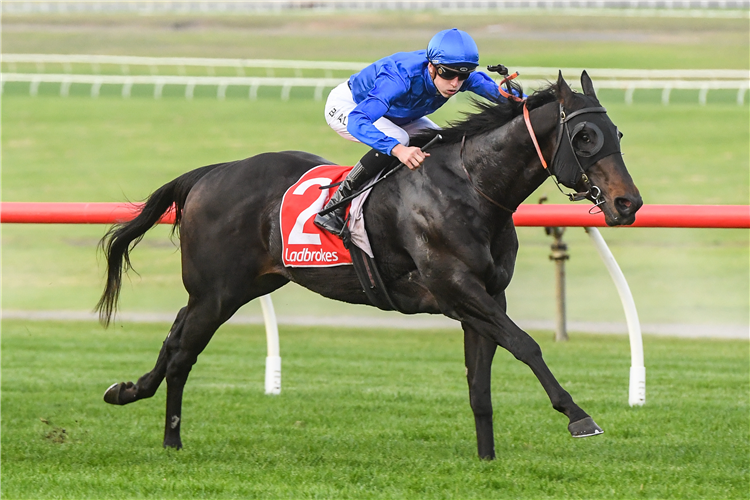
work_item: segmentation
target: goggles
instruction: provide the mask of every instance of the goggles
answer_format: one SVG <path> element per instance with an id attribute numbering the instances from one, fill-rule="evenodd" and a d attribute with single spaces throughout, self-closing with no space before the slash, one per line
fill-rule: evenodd
<path id="1" fill-rule="evenodd" d="M 460 81 L 464 81 L 468 78 L 475 68 L 463 67 L 457 69 L 453 68 L 443 65 L 437 64 L 439 65 L 435 65 L 436 69 L 437 75 L 446 80 L 452 80 L 456 78 Z"/>

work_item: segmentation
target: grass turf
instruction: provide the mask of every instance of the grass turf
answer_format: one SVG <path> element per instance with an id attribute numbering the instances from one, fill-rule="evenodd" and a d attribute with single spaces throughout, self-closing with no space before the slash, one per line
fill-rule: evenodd
<path id="1" fill-rule="evenodd" d="M 503 350 L 497 353 L 493 375 L 497 461 L 484 463 L 476 458 L 474 427 L 467 396 L 460 332 L 282 328 L 281 337 L 284 368 L 283 392 L 279 397 L 263 396 L 264 331 L 259 327 L 223 326 L 190 374 L 183 409 L 183 451 L 162 450 L 164 387 L 153 398 L 124 407 L 106 406 L 100 395 L 111 382 L 136 378 L 151 368 L 168 326 L 164 325 L 125 325 L 106 333 L 95 323 L 20 322 L 5 320 L 2 339 L 2 492 L 4 498 L 667 498 L 747 498 L 750 440 L 748 423 L 749 367 L 747 343 L 738 341 L 685 341 L 646 337 L 648 376 L 647 405 L 637 408 L 627 407 L 628 345 L 626 337 L 577 335 L 565 345 L 538 338 L 548 363 L 562 384 L 605 430 L 604 436 L 576 441 L 567 434 L 565 417 L 554 411 L 531 371 Z"/>
<path id="2" fill-rule="evenodd" d="M 136 15 L 130 14 L 4 15 L 3 51 L 7 53 L 59 53 L 328 60 L 347 61 L 371 61 L 398 51 L 424 49 L 431 36 L 439 30 L 455 27 L 468 31 L 476 40 L 484 65 L 500 62 L 508 66 L 651 68 L 707 69 L 748 68 L 749 50 L 747 37 L 748 19 L 580 16 L 540 9 L 536 11 L 481 12 L 477 14 L 450 12 L 289 12 L 267 15 Z"/>
<path id="3" fill-rule="evenodd" d="M 151 368 L 167 329 L 165 325 L 119 325 L 106 333 L 92 323 L 40 323 L 4 320 L 2 324 L 2 493 L 5 498 L 553 498 L 746 498 L 748 489 L 748 355 L 746 342 L 679 341 L 645 337 L 648 390 L 646 407 L 627 408 L 627 338 L 573 335 L 570 344 L 551 344 L 548 333 L 536 335 L 556 376 L 607 432 L 604 436 L 581 441 L 568 438 L 563 417 L 553 411 L 530 371 L 502 350 L 493 370 L 498 461 L 477 461 L 458 332 L 347 331 L 281 328 L 285 388 L 279 398 L 263 396 L 264 333 L 257 327 L 223 327 L 194 368 L 186 392 L 183 452 L 162 451 L 164 393 L 122 409 L 103 404 L 100 394 L 112 382 L 136 378 Z M 370 60 L 397 50 L 421 49 L 431 34 L 449 24 L 468 30 L 478 39 L 483 61 L 517 65 L 647 68 L 748 68 L 747 20 L 588 18 L 508 14 L 472 16 L 413 13 L 399 15 L 185 16 L 3 16 L 3 52 Z M 70 99 L 51 98 L 60 88 L 41 86 L 38 100 L 27 97 L 29 87 L 6 84 L 2 109 L 3 200 L 10 201 L 117 201 L 139 199 L 190 167 L 270 150 L 292 148 L 314 151 L 341 163 L 357 161 L 362 148 L 338 139 L 323 123 L 320 104 L 293 90 L 289 103 L 280 102 L 276 88 L 251 103 L 230 88 L 226 102 L 207 98 L 213 89 L 188 102 L 168 88 L 160 102 L 148 97 L 152 89 L 136 89 L 130 101 L 104 86 L 100 100 L 81 98 L 89 89 L 72 87 Z M 617 91 L 600 95 L 623 132 L 626 161 L 648 203 L 747 203 L 748 110 L 732 105 L 732 97 L 711 92 L 708 107 L 695 106 L 696 96 L 674 92 L 670 107 L 661 107 L 658 94 L 636 92 L 636 106 L 626 107 Z M 748 232 L 628 229 L 603 233 L 630 281 L 643 322 L 747 322 Z M 3 308 L 88 310 L 96 302 L 101 276 L 93 251 L 103 227 L 4 226 L 3 231 Z M 179 256 L 161 228 L 147 237 L 133 256 L 142 277 L 134 276 L 122 295 L 125 310 L 177 310 L 185 300 L 179 277 Z M 616 293 L 581 232 L 568 230 L 570 318 L 618 320 L 621 316 Z M 547 260 L 549 241 L 538 228 L 521 230 L 522 250 L 509 299 L 513 317 L 552 317 L 552 270 Z M 379 312 L 329 304 L 291 286 L 273 297 L 280 314 L 326 310 L 354 314 Z M 439 123 L 463 108 L 449 105 L 436 116 Z M 553 186 L 539 192 L 557 200 Z"/>

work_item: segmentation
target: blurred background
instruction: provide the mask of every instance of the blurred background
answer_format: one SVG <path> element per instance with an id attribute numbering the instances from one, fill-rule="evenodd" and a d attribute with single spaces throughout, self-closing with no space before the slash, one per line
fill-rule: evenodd
<path id="1" fill-rule="evenodd" d="M 322 105 L 329 90 L 368 63 L 397 51 L 422 50 L 435 32 L 453 26 L 470 32 L 479 46 L 482 66 L 500 63 L 522 72 L 519 81 L 528 93 L 554 77 L 559 69 L 575 88 L 583 68 L 591 74 L 601 102 L 624 135 L 622 147 L 628 167 L 647 204 L 749 204 L 750 115 L 748 1 L 687 1 L 343 2 L 329 1 L 159 2 L 2 2 L 2 201 L 122 202 L 143 200 L 156 188 L 187 171 L 207 164 L 243 158 L 264 152 L 293 149 L 316 153 L 335 163 L 354 164 L 366 147 L 342 140 L 325 125 Z M 747 230 L 621 228 L 600 230 L 628 280 L 646 333 L 693 333 L 747 335 L 750 297 L 750 242 Z M 105 226 L 7 225 L 2 226 L 2 305 L 4 317 L 89 317 L 103 286 L 104 265 L 96 248 Z M 187 299 L 181 283 L 178 240 L 170 240 L 167 226 L 151 231 L 132 255 L 135 268 L 122 290 L 122 321 L 152 320 L 169 322 Z M 569 247 L 567 302 L 571 331 L 625 331 L 624 317 L 616 289 L 583 229 L 569 228 L 563 236 Z M 551 239 L 542 228 L 519 228 L 520 250 L 514 279 L 508 291 L 509 313 L 520 325 L 552 333 L 554 315 L 554 263 L 549 259 Z M 432 317 L 409 317 L 365 307 L 331 302 L 292 284 L 272 294 L 280 324 L 346 321 L 352 325 L 456 326 Z M 441 126 L 473 110 L 471 99 L 460 95 L 431 117 Z M 549 180 L 527 202 L 569 203 Z M 242 321 L 259 322 L 259 305 L 251 302 L 236 315 Z"/>

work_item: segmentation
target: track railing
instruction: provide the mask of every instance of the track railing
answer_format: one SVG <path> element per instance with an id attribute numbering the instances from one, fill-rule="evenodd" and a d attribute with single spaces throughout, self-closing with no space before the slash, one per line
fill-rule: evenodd
<path id="1" fill-rule="evenodd" d="M 29 83 L 29 95 L 37 95 L 41 83 L 59 84 L 59 95 L 68 96 L 72 84 L 90 85 L 90 95 L 97 98 L 103 85 L 119 85 L 123 97 L 130 97 L 133 85 L 152 85 L 154 98 L 160 98 L 165 85 L 185 86 L 185 98 L 192 98 L 196 86 L 215 86 L 217 99 L 225 98 L 227 87 L 247 87 L 249 99 L 256 99 L 259 87 L 281 87 L 281 100 L 287 100 L 292 87 L 314 87 L 314 99 L 321 100 L 324 88 L 331 88 L 346 80 L 349 75 L 362 69 L 367 63 L 355 62 L 249 59 L 91 55 L 33 54 L 1 54 L 3 67 L 2 86 L 7 82 Z M 631 104 L 636 90 L 645 89 L 661 89 L 662 104 L 669 104 L 673 90 L 698 90 L 698 103 L 706 105 L 708 92 L 712 90 L 737 90 L 736 103 L 744 106 L 746 93 L 750 87 L 750 73 L 746 70 L 717 69 L 701 72 L 690 70 L 620 69 L 595 68 L 586 70 L 595 79 L 597 88 L 623 90 L 626 103 Z M 517 67 L 526 87 L 532 89 L 541 87 L 548 81 L 556 79 L 559 70 L 565 75 L 577 77 L 585 68 Z M 206 75 L 186 75 L 186 68 L 201 68 Z M 237 73 L 233 75 L 216 75 L 217 70 Z M 143 72 L 147 67 L 149 74 L 129 74 L 135 69 Z M 257 73 L 260 69 L 264 75 L 245 75 L 246 70 Z M 27 71 L 33 67 L 36 73 L 18 72 L 19 67 Z M 278 69 L 291 76 L 275 75 Z M 51 68 L 64 73 L 46 73 Z M 74 71 L 87 68 L 88 72 Z"/>
<path id="2" fill-rule="evenodd" d="M 297 76 L 302 76 L 302 70 L 340 71 L 355 72 L 367 66 L 368 62 L 269 59 L 209 58 L 183 57 L 157 57 L 73 54 L 0 54 L 0 62 L 7 65 L 10 72 L 16 72 L 16 64 L 34 64 L 39 74 L 45 72 L 46 64 L 63 69 L 64 73 L 72 73 L 73 65 L 84 65 L 89 67 L 92 73 L 102 73 L 102 65 L 119 69 L 117 73 L 128 74 L 132 66 L 148 67 L 152 75 L 158 74 L 160 68 L 168 67 L 177 68 L 176 72 L 184 72 L 186 67 L 204 67 L 208 76 L 213 76 L 210 72 L 218 68 L 232 68 L 237 71 L 237 76 L 244 76 L 243 69 L 260 68 L 267 70 L 282 69 L 294 70 Z M 575 68 L 535 67 L 514 67 L 521 75 L 545 78 L 555 78 L 559 70 L 566 74 L 579 74 L 585 69 L 593 78 L 665 80 L 748 80 L 748 70 L 717 69 L 701 71 L 686 69 L 631 69 L 609 68 Z"/>
<path id="3" fill-rule="evenodd" d="M 613 279 L 624 308 L 630 341 L 631 361 L 628 402 L 632 406 L 645 405 L 646 374 L 640 325 L 634 301 L 625 277 L 596 227 L 606 226 L 603 214 L 589 214 L 590 205 L 535 205 L 520 205 L 513 217 L 516 226 L 564 227 L 577 226 L 584 227 Z M 140 211 L 142 204 L 104 203 L 54 203 L 2 202 L 0 206 L 0 223 L 68 224 L 107 224 L 125 222 L 134 218 Z M 631 227 L 716 228 L 750 228 L 750 206 L 740 205 L 646 205 L 639 210 L 636 221 Z M 267 336 L 267 349 L 265 383 L 265 394 L 281 394 L 281 363 L 277 322 L 271 298 L 267 295 L 260 298 Z M 161 219 L 160 223 L 174 223 L 174 214 L 170 210 Z"/>

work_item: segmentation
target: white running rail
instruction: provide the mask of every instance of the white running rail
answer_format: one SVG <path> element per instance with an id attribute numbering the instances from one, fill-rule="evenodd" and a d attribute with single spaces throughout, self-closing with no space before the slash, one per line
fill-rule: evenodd
<path id="1" fill-rule="evenodd" d="M 90 97 L 98 97 L 102 85 L 122 85 L 121 96 L 130 97 L 133 85 L 154 85 L 153 97 L 157 99 L 161 97 L 165 85 L 185 86 L 185 98 L 193 98 L 195 86 L 213 86 L 217 88 L 217 99 L 224 99 L 228 86 L 238 86 L 249 87 L 248 97 L 255 100 L 260 86 L 281 87 L 281 100 L 287 100 L 293 87 L 314 87 L 314 100 L 321 100 L 324 88 L 332 88 L 346 80 L 345 78 L 243 77 L 148 75 L 107 75 L 32 73 L 2 73 L 0 83 L 3 91 L 6 82 L 22 82 L 29 83 L 29 93 L 33 96 L 37 95 L 41 83 L 55 83 L 60 85 L 60 96 L 68 96 L 71 84 L 91 84 Z M 635 89 L 662 89 L 662 104 L 668 105 L 672 89 L 699 90 L 698 100 L 701 105 L 706 105 L 709 90 L 723 89 L 730 90 L 737 89 L 736 99 L 737 105 L 745 105 L 745 95 L 750 87 L 750 80 L 711 80 L 707 81 L 689 80 L 597 80 L 595 86 L 599 89 L 619 89 L 625 91 L 625 102 L 632 105 Z"/>
<path id="2" fill-rule="evenodd" d="M 136 12 L 147 14 L 168 12 L 185 13 L 238 13 L 300 11 L 348 11 L 403 10 L 409 11 L 434 10 L 445 12 L 467 11 L 474 12 L 485 12 L 509 10 L 563 10 L 574 14 L 592 11 L 598 15 L 632 16 L 741 17 L 750 5 L 748 0 L 517 0 L 295 0 L 228 0 L 216 1 L 194 0 L 128 0 L 112 1 L 90 0 L 4 0 L 0 6 L 3 12 L 23 13 L 120 12 Z"/>
<path id="3" fill-rule="evenodd" d="M 260 298 L 261 307 L 264 319 L 267 341 L 267 351 L 265 377 L 265 394 L 270 395 L 279 395 L 281 391 L 281 362 L 279 341 L 278 326 L 273 304 L 270 295 L 265 295 Z"/>
<path id="4" fill-rule="evenodd" d="M 61 96 L 68 95 L 71 83 L 91 84 L 91 97 L 97 97 L 103 84 L 122 85 L 122 96 L 129 97 L 133 84 L 154 85 L 154 98 L 161 97 L 164 85 L 185 85 L 185 98 L 192 98 L 196 85 L 217 86 L 217 98 L 223 99 L 229 86 L 249 86 L 248 98 L 255 99 L 260 86 L 282 87 L 281 99 L 288 99 L 292 87 L 315 87 L 314 98 L 321 101 L 324 88 L 334 87 L 368 64 L 361 62 L 169 57 L 114 56 L 110 55 L 2 54 L 0 60 L 7 72 L 3 74 L 2 82 L 30 82 L 30 94 L 35 96 L 41 83 L 59 83 Z M 596 88 L 625 90 L 625 103 L 632 104 L 636 89 L 662 89 L 661 102 L 668 105 L 673 89 L 699 90 L 698 102 L 705 106 L 709 90 L 724 89 L 737 89 L 736 103 L 744 106 L 745 95 L 750 87 L 750 70 L 714 70 L 699 72 L 692 70 L 674 70 L 593 68 L 586 70 L 596 82 Z M 559 70 L 574 82 L 585 68 L 518 67 L 513 69 L 519 71 L 526 87 L 534 89 L 557 77 Z M 185 74 L 187 67 L 204 69 L 208 76 L 191 76 Z M 18 73 L 18 65 L 34 65 L 37 73 Z M 237 76 L 214 76 L 217 69 L 233 69 Z M 134 67 L 149 68 L 150 75 L 129 75 Z M 87 74 L 73 73 L 74 65 L 87 65 L 91 71 Z M 265 76 L 244 76 L 246 70 L 265 69 Z M 294 76 L 277 78 L 275 70 L 291 71 Z M 303 77 L 303 71 L 321 73 L 324 77 Z M 63 69 L 63 74 L 45 72 L 50 65 L 55 69 Z M 166 69 L 171 74 L 159 74 Z"/>
<path id="5" fill-rule="evenodd" d="M 2 90 L 7 82 L 26 82 L 30 84 L 29 93 L 33 96 L 37 95 L 41 83 L 60 83 L 60 96 L 68 96 L 71 84 L 91 84 L 91 97 L 99 97 L 102 85 L 122 85 L 121 96 L 130 98 L 133 85 L 154 85 L 153 97 L 157 99 L 162 97 L 164 86 L 169 85 L 185 86 L 185 98 L 192 98 L 196 86 L 212 86 L 217 88 L 217 99 L 224 99 L 228 86 L 240 86 L 249 88 L 248 98 L 257 99 L 258 89 L 262 86 L 281 87 L 281 99 L 288 100 L 292 87 L 311 87 L 315 89 L 314 98 L 321 101 L 324 88 L 334 88 L 346 79 L 322 78 L 241 77 L 194 77 L 190 76 L 144 75 L 137 76 L 107 75 L 54 74 L 42 73 L 33 74 L 2 73 Z"/>
<path id="6" fill-rule="evenodd" d="M 106 55 L 70 54 L 0 54 L 0 62 L 7 64 L 35 64 L 40 71 L 44 69 L 44 64 L 58 64 L 68 68 L 64 72 L 69 72 L 72 64 L 89 64 L 96 73 L 99 65 L 108 65 L 119 66 L 121 71 L 127 71 L 130 66 L 143 66 L 153 68 L 165 67 L 248 68 L 295 69 L 342 71 L 359 71 L 370 63 L 364 62 L 252 59 L 176 57 L 153 57 Z M 535 67 L 513 67 L 523 76 L 536 76 L 555 79 L 559 70 L 566 74 L 579 75 L 585 69 L 592 78 L 648 79 L 692 79 L 696 80 L 737 79 L 750 79 L 750 70 L 718 69 L 698 71 L 687 69 L 661 70 L 647 69 L 589 68 L 575 68 Z"/>

